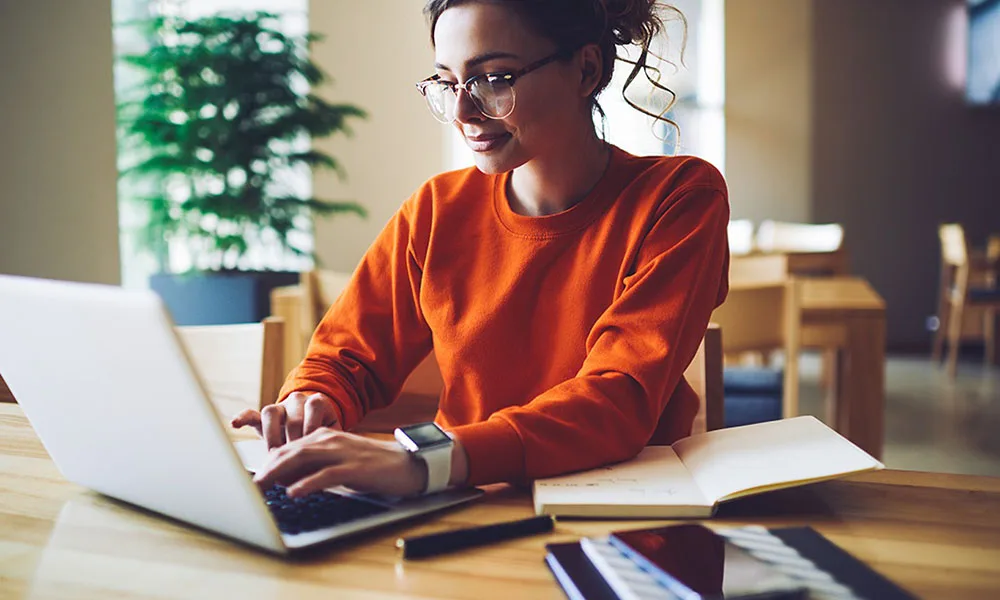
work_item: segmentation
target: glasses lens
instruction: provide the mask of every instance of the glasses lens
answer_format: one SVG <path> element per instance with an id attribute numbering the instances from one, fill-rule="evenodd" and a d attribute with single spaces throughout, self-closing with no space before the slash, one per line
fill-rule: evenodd
<path id="1" fill-rule="evenodd" d="M 449 123 L 453 121 L 455 114 L 455 100 L 456 98 L 454 90 L 448 85 L 436 82 L 429 82 L 423 88 L 424 97 L 433 116 L 439 121 L 443 123 Z"/>
<path id="2" fill-rule="evenodd" d="M 497 119 L 505 118 L 511 114 L 514 108 L 514 90 L 506 78 L 485 76 L 475 79 L 470 86 L 471 95 L 477 106 L 484 115 Z"/>

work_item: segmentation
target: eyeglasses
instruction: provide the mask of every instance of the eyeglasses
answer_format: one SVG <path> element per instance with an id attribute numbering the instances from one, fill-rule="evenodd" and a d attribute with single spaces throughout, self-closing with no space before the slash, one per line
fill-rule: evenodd
<path id="1" fill-rule="evenodd" d="M 565 51 L 561 50 L 551 55 L 534 62 L 514 72 L 486 73 L 471 77 L 463 83 L 442 81 L 438 74 L 416 83 L 416 86 L 424 97 L 433 116 L 443 124 L 452 123 L 456 117 L 456 109 L 459 90 L 464 90 L 469 96 L 478 110 L 486 117 L 493 119 L 504 119 L 513 112 L 515 105 L 514 83 L 521 77 L 567 55 Z"/>

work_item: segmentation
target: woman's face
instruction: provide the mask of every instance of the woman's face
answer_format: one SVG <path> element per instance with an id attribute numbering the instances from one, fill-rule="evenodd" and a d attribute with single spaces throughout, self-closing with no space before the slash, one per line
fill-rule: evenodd
<path id="1" fill-rule="evenodd" d="M 486 118 L 464 91 L 458 93 L 454 124 L 474 153 L 476 165 L 483 173 L 499 173 L 512 170 L 532 160 L 557 158 L 563 153 L 572 151 L 571 144 L 577 144 L 580 136 L 576 129 L 588 125 L 585 108 L 587 96 L 576 60 L 551 62 L 518 78 L 514 84 L 515 104 L 512 114 L 502 119 Z M 516 13 L 498 4 L 489 2 L 469 2 L 445 10 L 438 19 L 434 33 L 436 70 L 442 80 L 461 83 L 474 76 L 485 73 L 514 72 L 557 51 L 555 43 L 529 30 Z"/>

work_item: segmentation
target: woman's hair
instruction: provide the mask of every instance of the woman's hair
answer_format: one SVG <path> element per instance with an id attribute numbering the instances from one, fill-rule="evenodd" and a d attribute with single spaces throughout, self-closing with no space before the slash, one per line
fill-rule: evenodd
<path id="1" fill-rule="evenodd" d="M 628 104 L 638 111 L 668 123 L 676 128 L 676 124 L 664 116 L 674 103 L 675 94 L 659 82 L 660 71 L 648 63 L 649 56 L 658 57 L 649 50 L 654 39 L 663 29 L 662 11 L 683 22 L 686 39 L 686 21 L 682 13 L 674 7 L 654 0 L 428 0 L 423 11 L 429 20 L 432 45 L 436 25 L 441 14 L 449 8 L 474 1 L 492 2 L 511 8 L 537 33 L 552 40 L 560 50 L 572 52 L 587 44 L 597 44 L 602 52 L 602 77 L 591 95 L 592 107 L 604 116 L 597 99 L 598 94 L 606 88 L 612 77 L 615 59 L 632 65 L 622 90 L 623 97 Z M 653 113 L 630 100 L 624 93 L 641 70 L 654 87 L 666 92 L 670 99 L 660 115 Z M 635 60 L 617 56 L 617 46 L 636 45 L 641 52 Z"/>

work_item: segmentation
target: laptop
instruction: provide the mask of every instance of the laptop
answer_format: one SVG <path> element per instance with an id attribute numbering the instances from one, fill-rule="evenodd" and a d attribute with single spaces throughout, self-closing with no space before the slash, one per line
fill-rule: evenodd
<path id="1" fill-rule="evenodd" d="M 280 486 L 264 492 L 258 489 L 214 408 L 157 294 L 147 290 L 127 290 L 112 286 L 51 281 L 0 275 L 0 372 L 56 466 L 67 480 L 111 497 L 267 551 L 284 554 L 473 500 L 483 493 L 477 489 L 453 490 L 414 499 L 388 498 L 337 488 L 308 496 L 308 500 L 288 499 Z M 252 441 L 243 453 L 250 460 L 259 459 L 263 442 Z"/>

